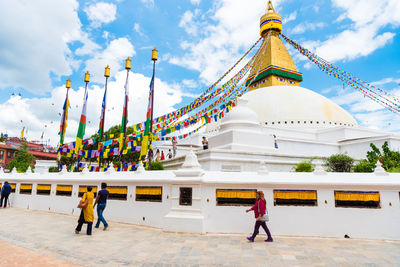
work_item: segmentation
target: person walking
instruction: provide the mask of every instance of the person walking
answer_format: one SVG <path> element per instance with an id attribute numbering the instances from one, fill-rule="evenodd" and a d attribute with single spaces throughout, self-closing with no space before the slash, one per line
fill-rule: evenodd
<path id="1" fill-rule="evenodd" d="M 259 232 L 260 225 L 264 229 L 268 237 L 265 241 L 266 242 L 273 242 L 273 239 L 265 221 L 262 220 L 263 215 L 266 213 L 266 200 L 265 200 L 263 191 L 257 191 L 256 196 L 256 202 L 254 206 L 246 211 L 246 213 L 252 210 L 254 211 L 254 213 L 256 220 L 253 235 L 247 238 L 250 242 L 254 242 L 255 237 L 256 237 Z"/>
<path id="2" fill-rule="evenodd" d="M 158 149 L 157 148 L 156 155 L 156 162 L 160 162 L 161 158 L 160 154 L 160 150 Z"/>
<path id="3" fill-rule="evenodd" d="M 173 157 L 177 156 L 176 155 L 177 149 L 177 142 L 175 136 L 172 141 L 173 153 Z"/>
<path id="4" fill-rule="evenodd" d="M 278 145 L 277 138 L 275 134 L 273 134 L 274 142 L 274 148 L 277 149 L 278 149 Z"/>
<path id="5" fill-rule="evenodd" d="M 102 230 L 106 231 L 108 227 L 108 224 L 104 218 L 103 215 L 104 210 L 106 206 L 106 202 L 109 195 L 109 191 L 106 189 L 107 185 L 106 183 L 102 183 L 101 185 L 101 189 L 98 193 L 96 200 L 93 207 L 95 208 L 97 203 L 97 212 L 98 218 L 95 228 L 99 228 L 100 224 L 100 220 L 104 225 L 104 229 Z"/>
<path id="6" fill-rule="evenodd" d="M 169 151 L 167 155 L 168 160 L 169 159 L 172 159 L 172 153 L 170 148 Z"/>
<path id="7" fill-rule="evenodd" d="M 92 187 L 88 185 L 87 190 L 87 191 L 83 196 L 78 206 L 78 208 L 82 208 L 77 227 L 76 228 L 74 233 L 79 234 L 84 223 L 87 223 L 87 235 L 91 235 L 92 233 L 92 227 L 94 219 L 93 202 L 94 198 L 94 194 L 92 191 Z"/>
<path id="8" fill-rule="evenodd" d="M 208 141 L 204 135 L 202 139 L 203 150 L 207 150 L 208 148 Z"/>
<path id="9" fill-rule="evenodd" d="M 165 159 L 164 151 L 161 151 L 161 161 L 164 161 Z"/>
<path id="10" fill-rule="evenodd" d="M 9 185 L 8 181 L 5 181 L 3 187 L 1 188 L 1 192 L 0 207 L 3 207 L 3 199 L 4 201 L 4 208 L 6 208 L 9 195 L 10 195 L 12 189 L 11 188 L 10 183 Z"/>

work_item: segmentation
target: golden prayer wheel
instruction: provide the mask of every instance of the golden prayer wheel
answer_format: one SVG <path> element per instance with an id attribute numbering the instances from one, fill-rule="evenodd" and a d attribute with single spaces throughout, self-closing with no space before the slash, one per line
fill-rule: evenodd
<path id="1" fill-rule="evenodd" d="M 90 80 L 90 75 L 88 71 L 85 73 L 84 80 L 85 82 L 89 82 Z"/>
<path id="2" fill-rule="evenodd" d="M 106 77 L 110 77 L 110 68 L 108 64 L 107 67 L 106 66 L 104 76 Z"/>
<path id="3" fill-rule="evenodd" d="M 154 47 L 154 49 L 152 51 L 152 59 L 153 61 L 157 61 L 158 57 L 157 58 L 158 52 L 156 49 L 156 47 Z"/>
<path id="4" fill-rule="evenodd" d="M 129 70 L 130 68 L 131 70 L 131 61 L 129 57 L 126 59 L 125 69 Z"/>
<path id="5" fill-rule="evenodd" d="M 71 88 L 71 81 L 69 77 L 66 82 L 66 88 Z"/>

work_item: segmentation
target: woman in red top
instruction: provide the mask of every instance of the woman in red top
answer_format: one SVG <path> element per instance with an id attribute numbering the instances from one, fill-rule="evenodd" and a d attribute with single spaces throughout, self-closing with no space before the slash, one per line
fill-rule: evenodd
<path id="1" fill-rule="evenodd" d="M 265 241 L 266 242 L 273 242 L 273 239 L 268 228 L 265 221 L 261 221 L 261 217 L 265 214 L 266 210 L 266 202 L 265 200 L 263 191 L 257 191 L 256 196 L 257 200 L 254 206 L 246 211 L 247 212 L 253 210 L 255 215 L 256 221 L 254 229 L 253 235 L 247 238 L 250 242 L 254 242 L 254 238 L 256 237 L 259 232 L 260 225 L 261 226 L 262 226 L 266 233 L 268 237 Z"/>

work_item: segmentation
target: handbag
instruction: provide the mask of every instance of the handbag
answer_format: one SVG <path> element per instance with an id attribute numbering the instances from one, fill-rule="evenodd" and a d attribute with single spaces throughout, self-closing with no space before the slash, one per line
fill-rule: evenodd
<path id="1" fill-rule="evenodd" d="M 84 201 L 80 200 L 79 204 L 78 204 L 77 208 L 85 208 L 88 204 L 88 199 L 87 199 Z"/>
<path id="2" fill-rule="evenodd" d="M 264 222 L 268 222 L 269 221 L 269 217 L 268 212 L 266 207 L 266 214 L 263 214 L 261 217 L 260 221 Z M 258 204 L 258 211 L 260 215 L 260 208 Z"/>

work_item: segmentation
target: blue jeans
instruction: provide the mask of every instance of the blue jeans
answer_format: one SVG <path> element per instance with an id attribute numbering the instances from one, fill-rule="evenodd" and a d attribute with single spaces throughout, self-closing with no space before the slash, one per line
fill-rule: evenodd
<path id="1" fill-rule="evenodd" d="M 98 228 L 100 225 L 100 221 L 104 224 L 105 228 L 106 226 L 107 228 L 108 224 L 104 218 L 103 216 L 103 212 L 106 206 L 106 203 L 101 203 L 97 205 L 97 211 L 98 219 L 95 227 Z"/>

